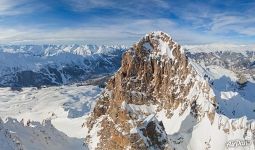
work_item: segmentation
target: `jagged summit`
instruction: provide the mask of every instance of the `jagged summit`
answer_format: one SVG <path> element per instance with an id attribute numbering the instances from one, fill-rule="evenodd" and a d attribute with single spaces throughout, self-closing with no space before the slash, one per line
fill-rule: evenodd
<path id="1" fill-rule="evenodd" d="M 183 53 L 183 51 L 181 47 L 174 41 L 173 40 L 168 34 L 161 31 L 155 31 L 157 32 L 152 32 L 148 34 L 147 34 L 142 38 L 141 38 L 139 42 L 135 44 L 135 47 L 137 47 L 140 49 L 148 51 L 151 55 L 152 56 L 163 56 L 164 58 L 168 58 L 172 59 L 172 60 L 180 55 L 180 53 Z"/>
<path id="2" fill-rule="evenodd" d="M 201 79 L 189 63 L 185 55 L 181 50 L 181 46 L 174 42 L 170 36 L 162 32 L 152 32 L 144 37 L 123 55 L 121 68 L 118 71 L 108 82 L 106 89 L 97 103 L 87 123 L 89 128 L 89 133 L 87 138 L 87 142 L 92 149 L 96 148 L 101 149 L 125 149 L 129 147 L 132 149 L 144 149 L 148 148 L 157 149 L 161 149 L 169 147 L 168 137 L 164 135 L 173 133 L 177 130 L 174 124 L 182 124 L 177 121 L 172 122 L 172 117 L 176 117 L 177 114 L 186 116 L 190 111 L 192 120 L 195 122 L 205 115 L 210 116 L 210 120 L 213 121 L 214 113 L 213 104 L 215 103 L 213 94 L 208 84 Z M 99 141 L 90 141 L 95 138 L 99 138 Z M 156 119 L 147 119 L 154 115 Z M 93 132 L 97 130 L 97 135 Z M 99 125 L 102 128 L 98 130 Z"/>

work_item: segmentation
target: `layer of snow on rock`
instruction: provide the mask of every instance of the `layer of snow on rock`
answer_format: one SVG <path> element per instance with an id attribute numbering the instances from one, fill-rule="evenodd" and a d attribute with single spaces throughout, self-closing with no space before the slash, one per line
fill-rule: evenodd
<path id="1" fill-rule="evenodd" d="M 163 40 L 159 40 L 159 43 L 160 55 L 165 55 L 169 57 L 170 59 L 174 59 L 174 57 L 172 53 L 172 51 L 169 47 L 167 43 L 162 41 Z"/>

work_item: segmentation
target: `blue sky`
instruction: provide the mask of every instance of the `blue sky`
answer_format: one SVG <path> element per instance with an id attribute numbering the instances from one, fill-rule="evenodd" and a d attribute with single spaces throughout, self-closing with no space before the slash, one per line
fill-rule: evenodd
<path id="1" fill-rule="evenodd" d="M 187 44 L 224 43 L 222 42 L 244 44 L 255 44 L 255 1 L 247 0 L 237 1 L 239 0 L 212 0 L 210 1 L 198 0 L 107 0 L 0 0 L 0 44 L 17 43 L 27 43 L 31 44 L 46 43 L 66 44 L 77 43 L 104 44 L 122 44 L 129 45 L 135 42 L 143 35 L 151 31 L 160 30 L 169 33 L 178 43 Z"/>

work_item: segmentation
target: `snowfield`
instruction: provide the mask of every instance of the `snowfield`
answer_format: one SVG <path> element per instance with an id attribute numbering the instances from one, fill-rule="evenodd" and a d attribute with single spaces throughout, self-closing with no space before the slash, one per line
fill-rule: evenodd
<path id="1" fill-rule="evenodd" d="M 214 92 L 218 101 L 219 107 L 219 112 L 224 115 L 225 115 L 230 118 L 239 118 L 245 116 L 249 119 L 255 119 L 255 81 L 253 80 L 249 80 L 249 81 L 243 89 L 240 89 L 236 83 L 237 79 L 236 75 L 233 71 L 217 66 L 215 66 L 211 65 L 213 66 L 208 66 L 207 69 L 209 73 L 212 77 L 213 86 Z"/>
<path id="2" fill-rule="evenodd" d="M 41 89 L 31 88 L 23 88 L 22 91 L 13 91 L 8 88 L 0 88 L 0 95 L 1 99 L 0 104 L 0 117 L 4 120 L 0 124 L 4 130 L 8 130 L 8 133 L 20 140 L 24 148 L 29 150 L 36 149 L 48 149 L 52 150 L 59 149 L 84 149 L 83 143 L 83 139 L 86 135 L 86 128 L 82 126 L 85 121 L 86 116 L 92 108 L 96 98 L 98 97 L 102 89 L 96 86 L 80 86 L 72 85 L 70 86 L 50 87 Z M 6 142 L 7 139 L 3 137 L 6 133 L 2 133 L 0 129 L 0 144 L 5 146 L 5 150 L 13 149 Z M 46 133 L 49 142 L 42 141 Z M 29 122 L 33 122 L 27 127 L 27 122 Z M 42 135 L 41 130 L 44 130 Z M 8 118 L 10 117 L 15 118 L 15 119 Z"/>

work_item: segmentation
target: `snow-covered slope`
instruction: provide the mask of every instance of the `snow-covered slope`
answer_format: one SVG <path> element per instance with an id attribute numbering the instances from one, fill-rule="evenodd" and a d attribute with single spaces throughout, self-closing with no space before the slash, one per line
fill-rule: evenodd
<path id="1" fill-rule="evenodd" d="M 242 45 L 243 46 L 233 45 L 227 45 L 210 45 L 188 46 L 186 48 L 186 53 L 189 59 L 199 64 L 203 71 L 200 71 L 203 76 L 208 79 L 212 86 L 219 104 L 219 108 L 218 112 L 223 114 L 231 118 L 235 118 L 245 116 L 251 119 L 255 119 L 255 79 L 254 72 L 255 74 L 255 69 L 252 67 L 255 59 L 255 51 L 254 47 Z M 243 78 L 244 82 L 242 85 L 238 84 L 240 78 Z"/>
<path id="2" fill-rule="evenodd" d="M 94 103 L 102 89 L 97 86 L 88 85 L 84 86 L 69 85 L 69 86 L 50 87 L 41 89 L 31 88 L 23 88 L 22 91 L 14 91 L 9 88 L 0 88 L 0 116 L 4 121 L 0 123 L 0 140 L 1 150 L 12 150 L 21 147 L 25 150 L 36 150 L 34 149 L 43 150 L 56 150 L 85 149 L 86 145 L 83 145 L 85 134 L 87 130 L 83 125 L 85 119 L 94 105 Z"/>
<path id="3" fill-rule="evenodd" d="M 17 121 L 16 119 L 8 118 L 4 121 L 0 120 L 0 140 L 1 150 L 46 150 L 44 149 L 53 150 L 68 150 L 72 149 L 79 150 L 83 150 L 87 148 L 84 144 L 83 146 L 83 140 L 78 138 L 73 138 L 69 137 L 62 132 L 59 131 L 51 124 L 50 120 L 46 120 L 45 119 L 43 123 L 35 122 L 25 122 L 27 123 Z"/>
<path id="4" fill-rule="evenodd" d="M 39 89 L 33 88 L 23 88 L 22 91 L 13 91 L 9 88 L 0 88 L 0 95 L 1 99 L 0 104 L 0 117 L 3 119 L 10 117 L 17 118 L 19 121 L 23 119 L 25 121 L 30 120 L 42 122 L 45 119 L 52 119 L 53 126 L 59 127 L 68 135 L 74 137 L 84 137 L 84 134 L 80 132 L 84 117 L 89 113 L 94 102 L 101 90 L 98 86 L 94 86 L 90 85 L 86 86 L 82 86 L 70 85 L 72 86 L 67 86 L 51 87 Z M 78 129 L 72 131 L 70 130 L 76 127 L 79 127 L 79 131 Z"/>
<path id="5" fill-rule="evenodd" d="M 204 64 L 197 64 L 193 62 L 193 67 L 196 68 L 197 72 L 206 80 L 211 84 L 209 85 L 213 88 L 218 104 L 218 112 L 227 116 L 231 118 L 243 117 L 244 116 L 248 117 L 250 119 L 255 119 L 255 92 L 254 94 L 255 87 L 255 83 L 254 79 L 250 78 L 248 73 L 247 77 L 247 81 L 242 85 L 238 84 L 238 74 L 234 71 L 215 65 L 201 66 Z M 190 61 L 192 62 L 192 58 Z"/>

